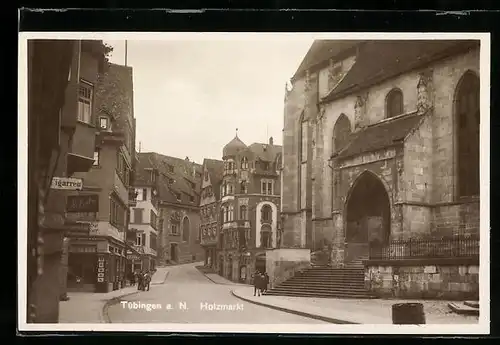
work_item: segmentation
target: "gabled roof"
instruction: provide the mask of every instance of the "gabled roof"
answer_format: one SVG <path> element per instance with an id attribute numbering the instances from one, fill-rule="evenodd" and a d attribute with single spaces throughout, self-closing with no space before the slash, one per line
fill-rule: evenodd
<path id="1" fill-rule="evenodd" d="M 194 206 L 198 206 L 201 188 L 202 166 L 194 162 L 174 157 L 151 152 L 146 153 L 138 153 L 138 161 L 146 160 L 151 162 L 151 166 L 158 170 L 159 174 L 158 178 L 159 194 L 160 201 Z M 178 202 L 176 194 L 180 192 L 182 201 Z M 195 202 L 190 202 L 185 195 L 192 196 Z M 170 172 L 169 166 L 173 167 L 174 171 Z M 169 183 L 171 179 L 173 183 Z"/>
<path id="2" fill-rule="evenodd" d="M 375 151 L 394 146 L 402 142 L 408 133 L 419 125 L 420 122 L 424 115 L 420 115 L 414 113 L 397 117 L 371 125 L 357 132 L 353 133 L 349 144 L 337 154 L 336 158 L 341 159 L 351 157 L 358 154 Z"/>
<path id="3" fill-rule="evenodd" d="M 152 185 L 151 176 L 150 170 L 156 168 L 155 163 L 151 155 L 143 154 L 137 154 L 136 159 L 134 186 L 148 186 Z"/>
<path id="4" fill-rule="evenodd" d="M 270 162 L 274 162 L 276 159 L 278 154 L 281 154 L 282 150 L 282 146 L 278 145 L 271 145 L 263 143 L 254 143 L 249 146 L 250 151 L 253 153 L 255 158 L 258 158 L 263 161 Z"/>
<path id="5" fill-rule="evenodd" d="M 212 186 L 212 190 L 216 197 L 216 201 L 220 199 L 220 187 L 222 180 L 224 169 L 224 162 L 219 160 L 209 159 L 205 159 L 203 164 L 206 168 L 209 174 Z"/>
<path id="6" fill-rule="evenodd" d="M 325 97 L 321 101 L 327 102 L 347 95 L 380 82 L 416 68 L 421 67 L 429 63 L 479 46 L 479 40 L 379 40 L 374 41 L 369 41 L 359 46 L 358 54 L 355 63 L 351 69 L 335 88 Z"/>

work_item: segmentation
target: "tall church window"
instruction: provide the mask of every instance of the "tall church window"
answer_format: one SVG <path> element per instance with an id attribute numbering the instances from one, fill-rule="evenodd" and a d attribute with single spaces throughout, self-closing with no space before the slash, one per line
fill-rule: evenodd
<path id="1" fill-rule="evenodd" d="M 333 134 L 333 153 L 337 152 L 343 149 L 347 144 L 349 140 L 351 133 L 351 124 L 349 120 L 345 114 L 341 114 L 337 120 L 334 127 Z"/>
<path id="2" fill-rule="evenodd" d="M 459 197 L 475 196 L 479 195 L 479 151 L 480 153 L 479 140 L 480 109 L 479 98 L 479 78 L 472 72 L 468 71 L 462 77 L 457 87 L 455 102 L 455 113 L 457 137 L 458 170 L 457 193 Z"/>

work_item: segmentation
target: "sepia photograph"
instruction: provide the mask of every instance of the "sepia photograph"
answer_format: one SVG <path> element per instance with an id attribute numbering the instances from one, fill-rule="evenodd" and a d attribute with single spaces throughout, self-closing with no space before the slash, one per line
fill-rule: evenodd
<path id="1" fill-rule="evenodd" d="M 24 33 L 19 34 L 18 323 L 19 331 L 151 331 L 203 333 L 357 333 L 484 334 L 489 332 L 489 124 L 490 34 L 454 33 L 315 33 Z"/>

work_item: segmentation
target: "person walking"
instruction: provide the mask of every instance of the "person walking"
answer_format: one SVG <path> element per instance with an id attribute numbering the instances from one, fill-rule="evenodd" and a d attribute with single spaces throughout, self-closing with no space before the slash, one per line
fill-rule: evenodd
<path id="1" fill-rule="evenodd" d="M 144 281 L 144 274 L 143 276 L 142 272 L 138 272 L 137 274 L 138 290 L 145 290 L 143 289 Z"/>
<path id="2" fill-rule="evenodd" d="M 255 297 L 257 293 L 258 296 L 260 296 L 260 292 L 262 281 L 261 275 L 259 271 L 256 271 L 253 276 L 254 294 Z"/>
<path id="3" fill-rule="evenodd" d="M 151 277 L 151 273 L 150 275 L 149 271 L 146 271 L 144 275 L 144 291 L 149 291 L 150 287 Z"/>
<path id="4" fill-rule="evenodd" d="M 267 292 L 268 290 L 269 281 L 269 277 L 267 273 L 268 272 L 264 273 L 263 280 L 263 292 Z"/>

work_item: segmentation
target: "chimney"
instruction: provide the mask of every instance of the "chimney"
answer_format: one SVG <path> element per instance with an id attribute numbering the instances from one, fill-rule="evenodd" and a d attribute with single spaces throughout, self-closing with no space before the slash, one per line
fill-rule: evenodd
<path id="1" fill-rule="evenodd" d="M 190 161 L 188 156 L 186 156 L 185 161 L 188 162 Z"/>
<path id="2" fill-rule="evenodd" d="M 269 145 L 272 146 L 273 144 L 273 137 L 270 137 L 269 140 Z"/>

